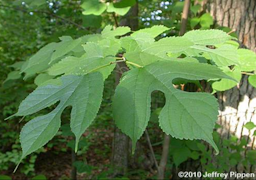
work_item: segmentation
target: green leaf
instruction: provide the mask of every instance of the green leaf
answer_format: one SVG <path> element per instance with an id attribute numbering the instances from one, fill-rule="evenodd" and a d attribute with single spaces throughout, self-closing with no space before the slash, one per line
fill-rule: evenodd
<path id="1" fill-rule="evenodd" d="M 107 7 L 105 3 L 103 3 L 98 0 L 84 0 L 84 3 L 80 6 L 85 10 L 82 13 L 85 15 L 91 15 L 89 14 L 96 15 L 100 15 L 105 11 Z"/>
<path id="2" fill-rule="evenodd" d="M 224 73 L 228 74 L 227 75 L 235 79 L 236 80 L 238 81 L 236 83 L 234 80 L 224 79 L 219 80 L 221 81 L 213 82 L 212 84 L 212 88 L 216 91 L 225 91 L 234 87 L 240 82 L 242 75 L 241 76 L 241 71 L 237 70 L 231 71 L 230 70 Z"/>
<path id="3" fill-rule="evenodd" d="M 215 45 L 224 43 L 232 38 L 226 33 L 220 30 L 216 30 L 210 29 L 212 30 L 195 30 L 187 32 L 187 33 L 183 36 L 189 39 L 191 41 L 198 45 Z"/>
<path id="4" fill-rule="evenodd" d="M 82 75 L 87 74 L 93 71 L 98 71 L 102 73 L 105 80 L 113 70 L 115 66 L 114 64 L 110 65 L 110 63 L 115 61 L 115 58 L 113 57 L 117 52 L 119 48 L 114 45 L 114 47 L 110 46 L 113 45 L 107 40 L 108 41 L 104 41 L 104 43 L 105 47 L 103 47 L 98 44 L 90 42 L 83 46 L 86 52 L 86 54 L 79 58 L 71 56 L 69 56 L 65 58 L 51 67 L 48 71 L 50 75 L 54 75 L 54 76 L 63 74 L 70 75 L 68 74 L 78 75 Z M 111 55 L 112 52 L 112 57 L 106 57 L 110 55 Z M 105 68 L 101 68 L 99 67 L 104 67 L 102 66 L 106 66 Z M 113 51 L 111 51 L 111 47 L 113 48 Z M 99 68 L 98 70 L 96 69 Z"/>
<path id="5" fill-rule="evenodd" d="M 146 33 L 139 33 L 140 36 L 128 36 L 121 38 L 121 45 L 126 51 L 127 52 L 136 51 L 140 51 L 145 48 L 149 45 L 153 43 L 155 41 L 153 37 L 150 34 Z"/>
<path id="6" fill-rule="evenodd" d="M 184 146 L 184 147 L 178 149 L 177 148 L 173 154 L 173 160 L 176 167 L 177 167 L 182 163 L 186 161 L 191 156 L 191 152 L 188 148 Z"/>
<path id="7" fill-rule="evenodd" d="M 0 175 L 0 180 L 11 180 L 13 179 L 9 176 L 5 175 Z"/>
<path id="8" fill-rule="evenodd" d="M 169 28 L 166 27 L 162 25 L 155 25 L 157 26 L 153 26 L 149 28 L 145 28 L 134 32 L 131 36 L 133 37 L 137 37 L 141 36 L 141 33 L 145 33 L 149 34 L 152 38 L 154 38 L 161 34 L 169 29 Z"/>
<path id="9" fill-rule="evenodd" d="M 48 75 L 50 74 L 42 73 L 44 74 L 40 74 L 35 78 L 34 83 L 38 86 L 42 85 L 47 81 L 52 79 L 55 77 Z"/>
<path id="10" fill-rule="evenodd" d="M 113 12 L 119 15 L 123 16 L 128 13 L 128 12 L 130 9 L 129 5 L 128 7 L 117 7 L 116 8 L 115 3 L 109 3 L 107 8 L 107 12 Z"/>
<path id="11" fill-rule="evenodd" d="M 119 2 L 115 3 L 114 4 L 115 7 L 119 8 L 130 7 L 136 4 L 136 0 L 120 0 Z"/>
<path id="12" fill-rule="evenodd" d="M 238 49 L 238 54 L 240 66 L 238 67 L 242 70 L 240 71 L 252 71 L 256 70 L 256 54 L 252 51 L 248 49 Z"/>
<path id="13" fill-rule="evenodd" d="M 194 160 L 198 160 L 200 156 L 200 155 L 197 151 L 193 151 L 190 155 L 190 157 Z"/>
<path id="14" fill-rule="evenodd" d="M 213 25 L 213 20 L 212 16 L 208 13 L 203 14 L 200 18 L 200 24 L 202 28 L 207 29 L 205 28 L 210 28 L 211 25 Z"/>
<path id="15" fill-rule="evenodd" d="M 9 66 L 10 67 L 11 67 L 17 70 L 20 70 L 22 66 L 23 66 L 25 62 L 23 61 L 18 61 L 20 62 L 15 62 L 15 63 Z"/>
<path id="16" fill-rule="evenodd" d="M 112 29 L 113 27 L 109 25 L 107 26 L 103 29 L 102 33 L 101 33 L 103 38 L 113 38 L 115 37 L 124 35 L 130 32 L 132 30 L 128 27 L 119 27 L 113 30 Z"/>
<path id="17" fill-rule="evenodd" d="M 200 21 L 201 20 L 197 17 L 192 18 L 190 20 L 190 24 L 192 30 Z"/>
<path id="18" fill-rule="evenodd" d="M 91 173 L 92 169 L 92 166 L 90 166 L 86 164 L 82 161 L 76 161 L 75 163 L 74 161 L 74 166 L 75 166 L 79 174 L 80 173 L 86 173 L 84 172 L 88 173 Z"/>
<path id="19" fill-rule="evenodd" d="M 53 85 L 40 86 L 34 91 L 21 103 L 18 111 L 14 116 L 26 116 L 35 113 L 60 101 L 56 108 L 48 114 L 37 117 L 26 124 L 22 129 L 20 136 L 21 145 L 23 153 L 22 155 L 22 159 L 26 156 L 35 151 L 44 145 L 56 135 L 61 123 L 60 118 L 63 110 L 68 106 L 72 106 L 71 117 L 71 129 L 76 138 L 76 148 L 80 137 L 96 116 L 100 106 L 102 97 L 103 87 L 103 79 L 101 73 L 92 73 L 84 76 L 65 76 L 61 77 L 62 85 L 59 86 Z"/>
<path id="20" fill-rule="evenodd" d="M 55 60 L 63 56 L 68 53 L 75 48 L 81 43 L 81 39 L 79 38 L 75 40 L 71 39 L 63 41 L 62 39 L 62 42 L 58 43 L 57 47 L 56 47 L 54 52 L 51 57 L 51 61 L 48 63 L 52 63 Z"/>
<path id="21" fill-rule="evenodd" d="M 200 10 L 201 6 L 200 4 L 197 4 L 191 7 L 191 11 L 196 15 L 196 13 Z"/>
<path id="22" fill-rule="evenodd" d="M 256 75 L 253 75 L 249 76 L 248 80 L 251 85 L 256 88 Z"/>
<path id="23" fill-rule="evenodd" d="M 170 59 L 167 55 L 167 53 L 177 53 L 182 52 L 193 46 L 193 43 L 187 39 L 183 37 L 168 37 L 170 38 L 165 38 L 158 41 L 150 44 L 141 48 L 137 46 L 135 51 L 132 51 L 125 54 L 126 59 L 139 65 L 144 66 L 146 65 L 157 61 Z"/>
<path id="24" fill-rule="evenodd" d="M 203 52 L 206 57 L 209 56 L 208 60 L 209 59 L 212 60 L 216 65 L 221 67 L 222 66 L 239 65 L 238 55 L 237 52 L 237 48 L 231 45 L 223 45 L 219 47 L 216 49 L 212 49 L 202 46 L 196 45 L 187 51 L 188 53 L 190 50 L 194 50 L 195 54 L 193 55 L 196 55 L 201 56 L 197 54 L 201 53 L 199 52 Z"/>
<path id="25" fill-rule="evenodd" d="M 151 93 L 155 90 L 161 90 L 165 95 L 166 99 L 166 103 L 161 112 L 159 117 L 160 125 L 164 132 L 180 139 L 202 139 L 210 143 L 218 153 L 218 149 L 212 138 L 212 133 L 218 113 L 218 104 L 216 100 L 212 95 L 205 93 L 190 93 L 181 91 L 173 87 L 172 80 L 179 78 L 194 80 L 198 80 L 216 78 L 230 78 L 216 67 L 205 64 L 184 62 L 164 61 L 148 65 L 143 68 L 134 69 L 128 72 L 117 87 L 114 98 L 113 103 L 114 118 L 117 126 L 132 139 L 133 145 L 135 147 L 136 142 L 142 135 L 146 127 L 150 117 L 150 109 Z"/>
<path id="26" fill-rule="evenodd" d="M 250 131 L 251 130 L 255 128 L 256 126 L 253 122 L 248 122 L 243 126 Z"/>
<path id="27" fill-rule="evenodd" d="M 3 84 L 7 82 L 7 81 L 14 80 L 21 78 L 21 74 L 20 71 L 13 71 L 9 73 L 7 77 L 3 83 Z"/>
<path id="28" fill-rule="evenodd" d="M 86 27 L 91 27 L 100 28 L 101 26 L 102 21 L 102 17 L 100 16 L 90 15 L 86 15 L 82 17 L 83 22 L 83 26 Z"/>
<path id="29" fill-rule="evenodd" d="M 51 43 L 45 46 L 41 49 L 34 55 L 22 66 L 21 71 L 25 73 L 26 73 L 25 78 L 31 77 L 32 76 L 47 69 L 49 67 L 49 63 L 51 59 L 52 54 L 54 51 L 57 45 L 57 43 Z"/>
<path id="30" fill-rule="evenodd" d="M 47 180 L 46 176 L 44 175 L 38 175 L 34 177 L 30 180 Z"/>

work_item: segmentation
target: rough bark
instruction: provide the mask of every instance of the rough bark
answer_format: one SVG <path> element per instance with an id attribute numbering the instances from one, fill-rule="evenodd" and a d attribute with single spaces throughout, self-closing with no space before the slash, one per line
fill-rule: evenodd
<path id="1" fill-rule="evenodd" d="M 112 151 L 112 163 L 114 167 L 114 172 L 113 176 L 115 177 L 117 176 L 121 176 L 125 174 L 127 170 L 128 164 L 129 143 L 129 138 L 124 134 L 117 128 L 115 128 L 113 144 Z M 136 5 L 130 9 L 130 10 L 121 20 L 119 24 L 119 26 L 128 26 L 133 30 L 139 29 L 138 28 L 138 5 L 136 2 Z M 116 84 L 117 86 L 122 76 L 122 73 L 128 70 L 128 68 L 125 63 L 118 63 L 116 69 Z M 116 26 L 118 26 L 117 20 L 115 16 L 114 19 L 115 17 Z"/>
<path id="2" fill-rule="evenodd" d="M 222 137 L 222 138 L 228 138 L 232 135 L 235 135 L 239 138 L 246 137 L 251 148 L 254 148 L 255 144 L 255 137 L 252 136 L 252 132 L 249 132 L 246 128 L 242 127 L 248 122 L 252 122 L 256 123 L 256 117 L 255 113 L 256 103 L 256 91 L 248 82 L 248 76 L 243 76 L 241 81 L 239 85 L 227 91 L 218 93 L 217 95 L 219 103 L 220 109 L 218 123 L 223 127 L 218 130 Z M 216 25 L 221 26 L 228 27 L 237 33 L 239 41 L 241 47 L 250 49 L 256 52 L 255 45 L 255 36 L 256 2 L 255 0 L 208 0 L 206 7 L 208 12 L 212 15 L 216 22 Z M 243 171 L 253 171 L 254 168 L 249 170 L 243 169 L 243 166 L 238 166 L 236 170 L 240 172 Z"/>
<path id="3" fill-rule="evenodd" d="M 218 122 L 224 127 L 219 131 L 223 137 L 230 137 L 230 133 L 235 135 L 240 138 L 243 136 L 251 136 L 251 140 L 250 145 L 252 145 L 252 137 L 249 133 L 247 129 L 243 128 L 243 125 L 251 121 L 256 123 L 256 117 L 254 114 L 256 106 L 256 90 L 248 84 L 247 76 L 243 76 L 243 77 L 238 87 L 232 88 L 231 90 L 219 93 L 218 92 L 218 97 L 220 108 L 220 116 Z M 210 13 L 216 21 L 216 25 L 222 26 L 229 27 L 237 33 L 241 47 L 250 49 L 256 52 L 255 45 L 255 34 L 256 4 L 256 0 L 214 0 L 207 3 L 207 8 Z"/>

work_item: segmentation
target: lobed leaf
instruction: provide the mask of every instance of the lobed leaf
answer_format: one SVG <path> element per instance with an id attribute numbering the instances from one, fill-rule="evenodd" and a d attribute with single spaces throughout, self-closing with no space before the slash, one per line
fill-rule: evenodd
<path id="1" fill-rule="evenodd" d="M 171 58 L 167 56 L 167 53 L 180 53 L 188 49 L 192 46 L 193 46 L 193 43 L 187 39 L 182 37 L 168 37 L 170 38 L 165 38 L 158 41 L 152 43 L 147 46 L 141 47 L 141 49 L 138 45 L 135 51 L 127 52 L 125 55 L 126 59 L 139 65 L 144 66 L 157 61 L 167 60 Z"/>
<path id="2" fill-rule="evenodd" d="M 87 53 L 82 56 L 78 58 L 78 57 L 69 56 L 65 58 L 58 63 L 52 66 L 48 71 L 50 75 L 54 75 L 54 76 L 63 74 L 68 75 L 72 74 L 75 75 L 84 75 L 89 73 L 95 70 L 101 72 L 105 80 L 108 77 L 113 70 L 115 66 L 114 64 L 110 65 L 110 63 L 115 61 L 115 58 L 113 57 L 117 52 L 119 46 L 114 46 L 112 52 L 111 49 L 111 45 L 104 41 L 105 45 L 105 47 L 103 47 L 98 44 L 91 42 L 90 42 L 83 46 L 86 52 Z M 106 65 L 106 68 L 98 68 L 102 66 Z M 108 55 L 112 55 L 112 57 L 110 56 Z M 96 70 L 97 68 L 100 69 Z"/>
<path id="3" fill-rule="evenodd" d="M 23 153 L 22 158 L 35 151 L 52 139 L 57 132 L 60 126 L 60 117 L 63 110 L 68 106 L 72 106 L 71 117 L 71 129 L 76 138 L 76 147 L 81 136 L 94 119 L 99 109 L 101 103 L 103 90 L 103 76 L 99 73 L 91 73 L 84 76 L 65 76 L 61 77 L 62 85 L 52 85 L 40 86 L 34 91 L 21 103 L 18 112 L 14 115 L 19 116 L 26 116 L 35 113 L 60 101 L 57 107 L 50 113 L 46 115 L 37 117 L 26 124 L 23 128 L 20 135 L 21 144 Z"/>
<path id="4" fill-rule="evenodd" d="M 218 149 L 215 144 L 211 135 L 217 118 L 218 110 L 218 104 L 215 98 L 211 95 L 207 93 L 191 93 L 178 90 L 173 87 L 172 81 L 177 78 L 192 80 L 197 80 L 217 78 L 230 78 L 219 69 L 211 65 L 196 63 L 169 61 L 160 61 L 162 62 L 153 63 L 142 68 L 134 69 L 128 72 L 117 87 L 113 102 L 113 111 L 116 124 L 121 130 L 131 138 L 134 146 L 145 130 L 150 117 L 150 111 L 151 93 L 156 90 L 162 91 L 165 95 L 166 99 L 166 103 L 161 112 L 159 118 L 160 125 L 164 132 L 180 139 L 203 139 L 212 145 L 218 153 Z"/>

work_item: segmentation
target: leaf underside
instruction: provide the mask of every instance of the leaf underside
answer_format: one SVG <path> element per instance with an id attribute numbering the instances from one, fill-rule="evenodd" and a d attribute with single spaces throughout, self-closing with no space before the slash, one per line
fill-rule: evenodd
<path id="1" fill-rule="evenodd" d="M 101 74 L 97 72 L 98 73 L 93 73 L 83 76 L 65 76 L 61 77 L 62 85 L 59 86 L 53 85 L 40 86 L 33 92 L 22 102 L 16 115 L 19 116 L 24 116 L 32 114 L 52 105 L 59 101 L 60 101 L 56 108 L 51 112 L 49 114 L 37 117 L 26 124 L 23 128 L 20 135 L 20 139 L 23 153 L 22 158 L 35 151 L 44 145 L 50 140 L 52 139 L 59 129 L 61 120 L 60 119 L 62 112 L 67 106 L 72 106 L 71 117 L 71 129 L 76 138 L 76 147 L 81 136 L 94 119 L 99 109 L 101 102 L 103 90 L 103 78 Z"/>
<path id="2" fill-rule="evenodd" d="M 165 95 L 166 99 L 166 103 L 159 116 L 159 124 L 164 132 L 180 139 L 203 139 L 212 145 L 218 153 L 218 149 L 212 138 L 212 134 L 218 112 L 218 104 L 215 98 L 211 95 L 207 93 L 190 93 L 178 90 L 173 87 L 172 81 L 177 78 L 181 78 L 191 80 L 198 80 L 216 78 L 229 78 L 222 71 L 215 67 L 205 64 L 184 62 L 164 61 L 151 64 L 142 68 L 134 69 L 128 72 L 117 87 L 113 102 L 114 118 L 117 126 L 133 140 L 133 146 L 135 146 L 136 142 L 142 135 L 148 123 L 150 116 L 151 93 L 156 90 L 162 91 Z"/>

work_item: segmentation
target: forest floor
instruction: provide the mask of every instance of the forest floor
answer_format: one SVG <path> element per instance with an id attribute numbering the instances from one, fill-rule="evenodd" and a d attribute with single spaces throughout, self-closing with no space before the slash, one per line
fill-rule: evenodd
<path id="1" fill-rule="evenodd" d="M 77 156 L 77 160 L 85 162 L 92 168 L 90 172 L 81 173 L 77 173 L 78 180 L 83 179 L 106 179 L 113 172 L 111 169 L 111 152 L 112 144 L 114 133 L 114 127 L 106 128 L 101 128 L 97 127 L 84 134 L 86 137 L 90 132 L 89 145 L 88 149 L 85 154 Z M 35 164 L 35 175 L 43 175 L 49 180 L 70 180 L 71 176 L 72 168 L 72 153 L 71 148 L 67 148 L 63 142 L 61 145 L 54 145 L 54 147 L 48 149 L 44 152 L 40 153 L 37 158 Z M 132 168 L 128 176 L 134 179 L 141 179 L 142 177 L 146 179 L 152 177 L 155 173 L 154 171 L 145 169 L 139 170 L 138 169 L 134 171 L 132 169 L 135 167 L 130 167 Z M 1 173 L 12 177 L 12 180 L 30 180 L 33 176 L 27 176 L 19 172 L 19 170 L 14 174 L 10 171 Z M 59 149 L 63 148 L 57 146 L 65 146 L 64 148 L 68 149 L 64 153 Z M 142 146 L 146 146 L 148 144 L 142 143 Z M 161 148 L 159 145 L 159 151 Z M 148 147 L 144 148 L 148 150 Z"/>

